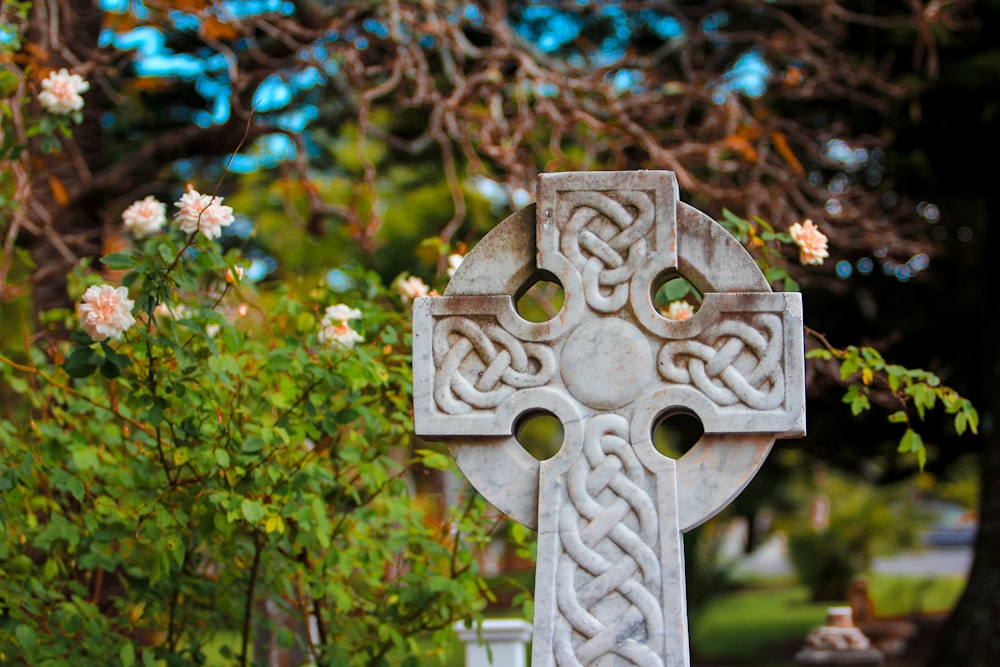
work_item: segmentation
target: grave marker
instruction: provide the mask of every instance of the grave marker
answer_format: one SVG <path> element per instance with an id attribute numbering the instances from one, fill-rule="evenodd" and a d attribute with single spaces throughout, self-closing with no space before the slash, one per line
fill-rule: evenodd
<path id="1" fill-rule="evenodd" d="M 539 531 L 532 666 L 575 665 L 688 666 L 689 656 L 681 535 L 723 509 L 754 476 L 777 437 L 798 437 L 805 433 L 801 299 L 798 293 L 774 293 L 746 249 L 706 215 L 678 201 L 677 184 L 672 171 L 547 173 L 539 177 L 537 204 L 518 211 L 495 228 L 465 258 L 442 297 L 419 298 L 414 305 L 413 343 L 415 427 L 421 437 L 446 439 L 459 467 L 487 500 L 519 522 Z M 564 441 L 557 455 L 539 463 L 513 438 L 518 421 L 540 410 L 554 414 L 563 423 Z M 694 413 L 706 432 L 691 450 L 675 461 L 653 447 L 652 430 L 660 418 L 678 412 Z M 687 278 L 705 297 L 696 315 L 687 321 L 667 320 L 653 306 L 655 287 L 676 276 Z M 538 279 L 556 279 L 565 291 L 561 312 L 544 323 L 527 322 L 517 314 L 516 299 Z"/>

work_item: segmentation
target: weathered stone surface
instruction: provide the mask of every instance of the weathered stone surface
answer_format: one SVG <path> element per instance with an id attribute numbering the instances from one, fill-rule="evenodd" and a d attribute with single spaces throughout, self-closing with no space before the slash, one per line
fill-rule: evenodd
<path id="1" fill-rule="evenodd" d="M 532 665 L 689 665 L 680 534 L 713 516 L 746 486 L 777 438 L 805 434 L 801 303 L 799 294 L 774 293 L 746 250 L 710 218 L 678 201 L 676 182 L 671 172 L 590 172 L 541 175 L 537 202 L 505 220 L 468 254 L 442 297 L 418 299 L 414 306 L 414 422 L 419 436 L 446 439 L 460 468 L 491 503 L 517 520 L 539 531 Z M 518 418 L 541 409 L 557 416 L 564 426 L 564 444 L 555 457 L 539 463 L 512 436 Z M 650 438 L 657 419 L 678 410 L 698 415 L 706 435 L 678 461 L 657 453 Z M 681 323 L 661 317 L 652 303 L 653 288 L 668 277 L 685 276 L 705 297 L 695 317 Z M 521 319 L 514 300 L 540 276 L 556 279 L 565 289 L 565 303 L 554 319 L 538 324 Z"/>

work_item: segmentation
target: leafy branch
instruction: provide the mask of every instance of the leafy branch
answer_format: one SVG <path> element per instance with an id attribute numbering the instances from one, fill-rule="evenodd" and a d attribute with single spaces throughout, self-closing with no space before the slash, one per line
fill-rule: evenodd
<path id="1" fill-rule="evenodd" d="M 856 416 L 871 408 L 872 390 L 877 387 L 885 391 L 900 408 L 888 416 L 888 422 L 905 424 L 905 431 L 900 440 L 898 451 L 916 454 L 921 469 L 925 467 L 927 454 L 923 439 L 916 429 L 914 419 L 924 421 L 927 413 L 940 403 L 946 413 L 954 416 L 954 427 L 957 434 L 962 435 L 968 430 L 978 434 L 979 416 L 970 400 L 961 396 L 956 390 L 942 384 L 940 378 L 932 372 L 921 369 L 910 369 L 900 365 L 887 363 L 880 353 L 872 347 L 849 346 L 843 349 L 834 347 L 823 335 L 807 327 L 806 331 L 823 346 L 807 352 L 807 358 L 839 363 L 840 380 L 849 383 L 842 400 L 850 406 L 852 414 Z"/>
<path id="2" fill-rule="evenodd" d="M 750 220 L 745 220 L 728 209 L 723 209 L 723 218 L 718 222 L 755 256 L 756 261 L 769 283 L 782 282 L 784 291 L 800 291 L 800 287 L 787 270 L 787 262 L 781 251 L 781 244 L 794 244 L 791 236 L 786 232 L 777 231 L 771 224 L 759 216 L 755 216 Z"/>

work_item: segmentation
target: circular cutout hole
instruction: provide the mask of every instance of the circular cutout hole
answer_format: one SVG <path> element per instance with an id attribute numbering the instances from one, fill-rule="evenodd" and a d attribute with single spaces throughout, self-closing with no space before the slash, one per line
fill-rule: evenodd
<path id="1" fill-rule="evenodd" d="M 652 431 L 651 438 L 656 450 L 665 456 L 676 459 L 680 458 L 696 444 L 704 433 L 703 425 L 697 416 L 688 412 L 678 411 L 665 413 L 655 421 Z"/>
<path id="2" fill-rule="evenodd" d="M 565 295 L 563 288 L 551 275 L 546 274 L 534 279 L 527 289 L 522 290 L 516 300 L 516 308 L 519 315 L 525 320 L 536 323 L 546 322 L 556 316 L 563 306 Z"/>
<path id="3" fill-rule="evenodd" d="M 692 284 L 682 277 L 676 276 L 662 281 L 654 282 L 651 296 L 654 307 L 658 314 L 667 319 L 678 321 L 690 319 L 698 310 L 702 302 L 702 295 Z"/>
<path id="4" fill-rule="evenodd" d="M 563 427 L 559 419 L 554 414 L 538 411 L 523 415 L 516 424 L 514 431 L 516 439 L 523 448 L 537 460 L 546 460 L 552 458 L 559 450 L 563 444 L 564 434 Z"/>

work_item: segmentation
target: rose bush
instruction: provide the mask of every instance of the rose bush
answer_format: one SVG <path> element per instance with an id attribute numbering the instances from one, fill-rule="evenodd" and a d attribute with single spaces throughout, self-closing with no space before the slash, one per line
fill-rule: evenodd
<path id="1" fill-rule="evenodd" d="M 345 292 L 314 284 L 300 294 L 287 285 L 261 292 L 240 276 L 237 253 L 224 254 L 202 226 L 179 219 L 174 228 L 153 237 L 138 228 L 134 249 L 102 258 L 105 269 L 127 273 L 116 288 L 95 271 L 81 267 L 74 282 L 83 290 L 79 313 L 55 312 L 46 317 L 73 330 L 72 340 L 47 348 L 27 344 L 21 357 L 0 362 L 0 389 L 5 397 L 0 436 L 0 661 L 41 665 L 200 664 L 210 643 L 238 664 L 247 664 L 255 638 L 269 637 L 322 665 L 414 664 L 445 647 L 452 622 L 478 614 L 488 597 L 472 556 L 490 523 L 477 496 L 449 508 L 433 493 L 414 496 L 414 480 L 450 467 L 450 459 L 437 451 L 411 451 L 409 307 L 371 274 L 356 273 Z M 262 603 L 284 610 L 288 622 L 268 630 Z"/>

